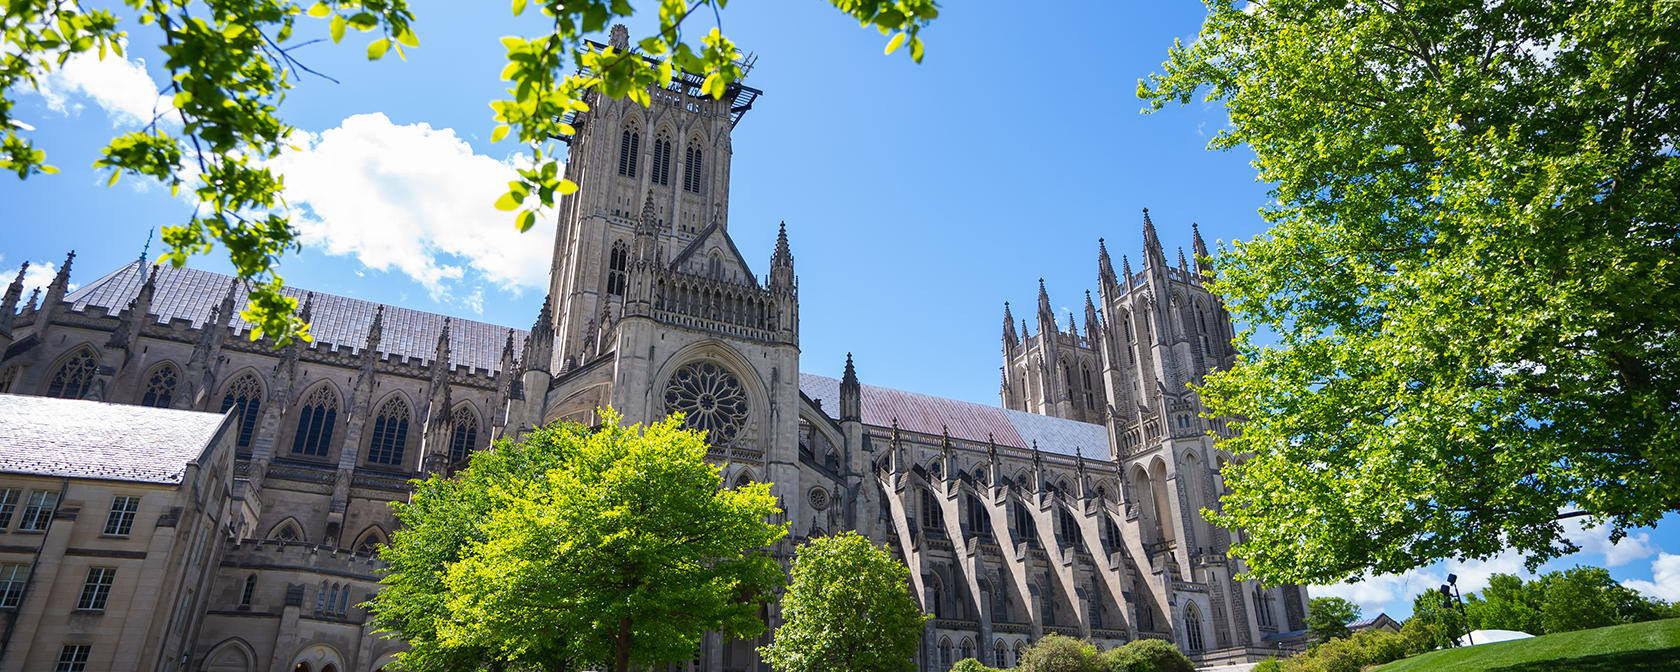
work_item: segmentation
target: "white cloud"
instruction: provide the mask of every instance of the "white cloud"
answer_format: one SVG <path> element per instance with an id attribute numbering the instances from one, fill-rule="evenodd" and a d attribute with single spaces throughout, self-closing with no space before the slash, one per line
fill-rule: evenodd
<path id="1" fill-rule="evenodd" d="M 1586 553 L 1596 553 L 1605 555 L 1604 567 L 1617 567 L 1633 561 L 1649 557 L 1658 550 L 1651 542 L 1649 534 L 1642 532 L 1631 534 L 1614 544 L 1610 543 L 1608 526 L 1586 528 L 1587 522 L 1582 517 L 1565 521 L 1566 536 Z"/>
<path id="2" fill-rule="evenodd" d="M 1401 605 L 1408 605 L 1414 595 L 1444 583 L 1444 574 L 1437 573 L 1432 568 L 1411 571 L 1398 575 L 1385 575 L 1370 577 L 1356 583 L 1344 583 L 1327 586 L 1314 586 L 1309 589 L 1311 597 L 1339 597 L 1360 605 L 1364 617 L 1373 617 L 1380 613 L 1388 612 Z"/>
<path id="3" fill-rule="evenodd" d="M 1623 586 L 1637 591 L 1644 595 L 1672 602 L 1680 602 L 1680 556 L 1663 552 L 1651 563 L 1653 581 L 1630 579 L 1623 582 Z"/>
<path id="4" fill-rule="evenodd" d="M 19 309 L 29 300 L 32 290 L 39 288 L 44 295 L 48 286 L 57 274 L 58 268 L 56 263 L 49 261 L 32 261 L 24 274 L 24 285 L 19 303 Z M 10 266 L 0 271 L 0 295 L 17 277 L 19 266 Z M 69 291 L 74 291 L 80 285 L 71 281 L 67 286 Z M 0 255 L 0 262 L 4 261 L 4 257 Z"/>
<path id="5" fill-rule="evenodd" d="M 160 87 L 148 74 L 143 59 L 130 60 L 109 52 L 102 60 L 96 50 L 75 55 L 41 80 L 40 92 L 50 109 L 66 115 L 77 114 L 84 108 L 79 99 L 90 98 L 107 113 L 114 127 L 142 126 L 150 122 L 154 115 L 171 109 L 170 98 L 159 93 Z"/>
<path id="6" fill-rule="evenodd" d="M 470 270 L 506 291 L 545 287 L 555 224 L 553 216 L 543 217 L 532 230 L 521 234 L 513 225 L 512 214 L 494 209 L 493 204 L 517 175 L 508 164 L 476 153 L 450 129 L 433 129 L 426 124 L 396 125 L 381 113 L 348 117 L 339 127 L 316 134 L 298 133 L 291 142 L 300 150 L 288 150 L 268 164 L 284 176 L 287 202 L 296 209 L 292 221 L 301 233 L 304 244 L 322 247 L 332 255 L 355 255 L 365 266 L 383 271 L 394 268 L 425 286 L 436 299 L 481 306 L 481 290 L 456 288 Z"/>

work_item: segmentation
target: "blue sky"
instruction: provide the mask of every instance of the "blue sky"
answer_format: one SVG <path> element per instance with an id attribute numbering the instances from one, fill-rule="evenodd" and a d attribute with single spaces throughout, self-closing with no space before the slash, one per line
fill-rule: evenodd
<path id="1" fill-rule="evenodd" d="M 735 0 L 720 16 L 723 31 L 759 58 L 746 83 L 766 91 L 734 132 L 731 233 L 757 273 L 766 273 L 778 223 L 786 221 L 801 285 L 803 370 L 837 377 L 849 351 L 864 382 L 985 403 L 997 403 L 1003 301 L 1032 310 L 1040 277 L 1060 314 L 1083 313 L 1084 292 L 1095 288 L 1098 238 L 1116 255 L 1141 256 L 1141 209 L 1148 208 L 1168 248 L 1188 245 L 1194 221 L 1209 242 L 1261 235 L 1266 186 L 1256 182 L 1247 151 L 1211 152 L 1205 142 L 1227 122 L 1220 107 L 1199 104 L 1144 116 L 1135 93 L 1138 78 L 1158 69 L 1174 38 L 1193 39 L 1203 14 L 1200 3 L 1062 3 L 1027 16 L 1019 2 L 951 1 L 925 37 L 925 63 L 880 53 L 885 40 L 818 1 Z M 521 235 L 491 206 L 520 147 L 487 141 L 493 123 L 487 102 L 501 95 L 502 35 L 538 33 L 535 11 L 515 20 L 503 4 L 413 1 L 422 48 L 372 64 L 361 57 L 368 35 L 301 48 L 296 56 L 340 83 L 307 76 L 281 106 L 281 117 L 309 135 L 281 162 L 308 246 L 281 266 L 289 285 L 525 328 L 540 305 L 552 243 L 553 221 Z M 43 283 L 70 248 L 78 251 L 75 279 L 84 282 L 137 257 L 151 230 L 186 219 L 191 205 L 133 177 L 106 189 L 106 175 L 90 168 L 101 146 L 153 110 L 156 84 L 167 80 L 151 29 L 124 22 L 135 37 L 127 61 L 77 61 L 20 100 L 16 116 L 38 129 L 32 136 L 62 173 L 22 181 L 0 175 L 0 273 L 31 260 L 32 279 Z M 1680 551 L 1680 525 L 1672 520 L 1612 549 L 1599 531 L 1579 533 L 1587 553 L 1558 563 L 1612 565 L 1612 573 L 1671 600 L 1679 597 Z M 1369 612 L 1409 613 L 1409 597 L 1453 570 L 1472 583 L 1521 564 L 1510 557 L 1318 591 L 1353 597 Z M 325 22 L 304 20 L 295 41 L 325 36 Z M 219 254 L 193 259 L 194 266 L 227 271 Z M 644 22 L 630 24 L 633 37 L 648 34 Z M 711 16 L 689 29 L 710 30 Z"/>

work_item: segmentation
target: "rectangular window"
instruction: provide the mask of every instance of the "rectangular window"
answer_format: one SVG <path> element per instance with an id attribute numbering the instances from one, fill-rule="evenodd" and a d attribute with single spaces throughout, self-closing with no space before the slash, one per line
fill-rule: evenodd
<path id="1" fill-rule="evenodd" d="M 104 610 L 109 596 L 117 568 L 103 567 L 94 567 L 89 569 L 77 606 L 77 610 Z"/>
<path id="2" fill-rule="evenodd" d="M 184 594 L 178 614 L 177 622 L 175 629 L 178 634 L 183 632 L 188 620 L 187 616 L 192 604 L 193 591 L 189 589 Z"/>
<path id="3" fill-rule="evenodd" d="M 50 522 L 58 500 L 59 492 L 46 490 L 30 492 L 21 520 L 18 526 L 18 530 L 31 531 L 44 531 Z"/>
<path id="4" fill-rule="evenodd" d="M 55 672 L 85 672 L 91 651 L 91 645 L 73 645 L 67 644 L 62 647 L 60 657 L 55 668 Z"/>
<path id="5" fill-rule="evenodd" d="M 200 530 L 198 544 L 194 559 L 194 565 L 200 564 L 209 538 L 208 529 L 211 523 L 207 521 Z"/>
<path id="6" fill-rule="evenodd" d="M 0 564 L 0 608 L 15 608 L 19 606 L 24 587 L 29 574 L 30 564 Z"/>
<path id="7" fill-rule="evenodd" d="M 17 489 L 8 488 L 0 491 L 0 529 L 10 528 L 12 520 L 21 491 Z"/>
<path id="8" fill-rule="evenodd" d="M 103 534 L 121 536 L 128 536 L 132 529 L 140 498 L 136 496 L 116 496 L 113 501 L 104 527 Z"/>

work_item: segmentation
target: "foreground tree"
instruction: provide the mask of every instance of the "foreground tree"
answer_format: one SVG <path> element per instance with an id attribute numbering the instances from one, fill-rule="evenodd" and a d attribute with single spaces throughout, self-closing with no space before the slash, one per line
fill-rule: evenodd
<path id="1" fill-rule="evenodd" d="M 252 340 L 266 334 L 282 345 L 295 336 L 309 341 L 307 328 L 294 313 L 298 302 L 279 293 L 284 283 L 276 271 L 281 255 L 300 246 L 283 200 L 283 181 L 263 164 L 279 155 L 293 130 L 275 115 L 284 93 L 305 73 L 317 74 L 290 53 L 301 44 L 288 44 L 299 14 L 327 20 L 332 41 L 341 42 L 348 29 L 378 34 L 365 48 L 370 61 L 420 45 L 406 0 L 318 0 L 307 9 L 291 0 L 138 0 L 123 0 L 143 26 L 156 25 L 160 33 L 152 36 L 168 58 L 170 107 L 157 110 L 145 128 L 115 138 L 94 166 L 111 168 L 111 185 L 124 173 L 156 179 L 176 190 L 190 184 L 198 204 L 188 221 L 162 229 L 170 261 L 179 268 L 190 255 L 209 253 L 218 242 L 226 248 L 240 279 L 252 282 L 250 304 L 241 316 L 254 324 Z M 680 70 L 704 77 L 703 92 L 720 100 L 743 75 L 736 46 L 717 29 L 688 31 L 699 41 L 684 41 L 680 28 L 689 17 L 713 15 L 727 0 L 658 0 L 658 31 L 627 50 L 594 47 L 584 38 L 636 13 L 628 0 L 540 0 L 534 5 L 553 21 L 547 34 L 533 39 L 505 37 L 509 99 L 494 101 L 493 143 L 510 135 L 529 146 L 535 161 L 494 205 L 513 214 L 513 223 L 523 231 L 577 185 L 563 177 L 551 140 L 574 133 L 564 117 L 587 110 L 586 96 L 593 93 L 650 104 L 649 88 L 669 85 Z M 20 177 L 57 172 L 25 134 L 34 129 L 11 114 L 20 86 L 32 86 L 77 53 L 123 56 L 124 33 L 112 12 L 63 0 L 8 0 L 0 20 L 0 168 Z M 829 0 L 839 10 L 888 37 L 887 54 L 903 48 L 919 64 L 924 48 L 918 32 L 939 15 L 935 0 Z M 512 13 L 518 17 L 532 2 L 513 0 Z"/>
<path id="2" fill-rule="evenodd" d="M 397 505 L 403 528 L 382 555 L 393 564 L 387 586 L 371 604 L 381 628 L 414 646 L 399 662 L 408 669 L 476 669 L 486 662 L 553 669 L 568 667 L 610 668 L 617 671 L 689 657 L 706 629 L 749 638 L 764 631 L 758 614 L 783 576 L 775 561 L 757 550 L 781 539 L 787 528 L 765 522 L 779 511 L 766 483 L 721 490 L 719 469 L 705 461 L 707 447 L 701 434 L 681 429 L 680 416 L 646 427 L 620 427 L 615 413 L 602 413 L 603 428 L 593 432 L 573 424 L 540 429 L 522 443 L 500 442 L 494 450 L 475 455 L 470 469 L 456 480 L 434 477 L 419 487 L 410 503 Z"/>
<path id="3" fill-rule="evenodd" d="M 1469 631 L 1464 613 L 1459 610 L 1449 597 L 1434 589 L 1429 589 L 1414 597 L 1413 614 L 1404 624 L 1402 634 L 1407 640 L 1409 649 L 1414 653 L 1421 653 L 1442 648 L 1450 648 L 1458 645 L 1458 640 Z"/>
<path id="4" fill-rule="evenodd" d="M 907 672 L 914 669 L 914 660 L 926 618 L 910 594 L 908 568 L 865 538 L 849 532 L 835 536 L 815 539 L 798 548 L 792 567 L 792 582 L 781 602 L 783 625 L 776 630 L 774 643 L 758 650 L 768 664 L 785 672 Z"/>
<path id="5" fill-rule="evenodd" d="M 1339 597 L 1325 597 L 1310 599 L 1307 620 L 1308 628 L 1320 643 L 1348 637 L 1351 633 L 1347 626 L 1360 618 L 1361 609 L 1358 605 Z"/>
<path id="6" fill-rule="evenodd" d="M 1278 335 L 1279 347 L 1264 347 L 1245 332 L 1240 365 L 1209 377 L 1200 392 L 1215 415 L 1240 418 L 1241 433 L 1221 447 L 1254 457 L 1226 474 L 1231 493 L 1215 523 L 1245 530 L 1245 542 L 1232 550 L 1264 581 L 1324 584 L 1424 566 L 1445 558 L 1482 559 L 1514 546 L 1531 566 L 1575 550 L 1558 521 L 1580 515 L 1613 525 L 1613 538 L 1680 508 L 1680 160 L 1674 151 L 1680 78 L 1680 5 L 1662 0 L 1564 0 L 1553 2 L 1458 0 L 1207 0 L 1209 15 L 1195 44 L 1173 47 L 1164 72 L 1140 83 L 1139 92 L 1156 109 L 1171 101 L 1189 103 L 1200 90 L 1227 107 L 1231 123 L 1211 147 L 1253 149 L 1260 179 L 1274 185 L 1267 235 L 1221 250 L 1215 287 L 1241 319 Z"/>

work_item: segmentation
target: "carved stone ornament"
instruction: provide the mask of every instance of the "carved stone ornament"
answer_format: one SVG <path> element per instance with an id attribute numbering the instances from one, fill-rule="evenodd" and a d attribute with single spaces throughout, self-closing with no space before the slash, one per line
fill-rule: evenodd
<path id="1" fill-rule="evenodd" d="M 685 428 L 706 432 L 708 442 L 714 445 L 731 446 L 744 437 L 743 432 L 748 422 L 748 402 L 746 393 L 734 373 L 713 362 L 701 361 L 684 365 L 672 375 L 664 394 L 667 414 L 685 413 Z"/>

